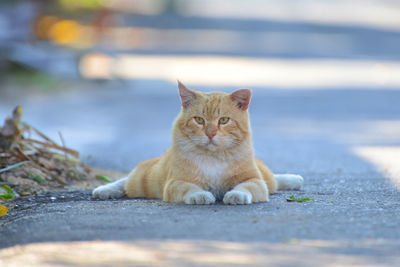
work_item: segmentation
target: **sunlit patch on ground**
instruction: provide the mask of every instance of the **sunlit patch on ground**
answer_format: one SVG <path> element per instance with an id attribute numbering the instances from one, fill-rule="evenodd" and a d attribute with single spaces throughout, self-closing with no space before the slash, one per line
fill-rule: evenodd
<path id="1" fill-rule="evenodd" d="M 377 240 L 338 241 L 304 240 L 292 239 L 281 243 L 256 243 L 234 242 L 182 240 L 148 241 L 117 242 L 113 241 L 73 242 L 32 244 L 0 250 L 0 263 L 10 266 L 73 266 L 77 265 L 90 266 L 100 265 L 105 266 L 126 266 L 130 265 L 151 266 L 273 266 L 286 266 L 304 264 L 300 266 L 359 266 L 374 266 L 392 264 L 399 260 L 399 256 L 394 252 L 398 245 L 395 241 Z M 381 252 L 382 258 L 377 260 L 370 258 L 368 254 L 371 250 Z"/>
<path id="2" fill-rule="evenodd" d="M 400 25 L 400 16 L 398 16 L 400 9 L 400 4 L 396 1 L 364 0 L 347 1 L 345 0 L 325 1 L 320 1 L 298 0 L 294 1 L 288 0 L 269 0 L 271 1 L 256 0 L 252 1 L 250 5 L 248 1 L 233 0 L 224 0 L 220 1 L 208 0 L 192 0 L 181 12 L 186 15 L 193 15 L 209 17 L 253 19 L 266 20 L 285 20 L 301 22 L 315 22 L 325 24 L 360 25 L 386 29 L 391 29 L 398 30 Z M 357 10 L 357 15 L 353 12 Z"/>
<path id="3" fill-rule="evenodd" d="M 377 167 L 387 177 L 396 188 L 396 189 L 400 191 L 400 146 L 363 146 L 354 148 L 354 153 L 368 161 Z"/>
<path id="4" fill-rule="evenodd" d="M 87 55 L 80 60 L 80 73 L 87 78 L 98 78 L 107 79 L 112 78 L 135 79 L 150 79 L 165 80 L 175 82 L 177 78 L 189 84 L 195 85 L 199 84 L 204 85 L 269 86 L 311 88 L 330 87 L 369 87 L 373 86 L 400 87 L 400 63 L 349 60 L 307 60 L 285 59 L 259 59 L 239 57 L 209 56 L 169 56 L 121 54 L 114 57 L 103 54 L 96 53 Z"/>

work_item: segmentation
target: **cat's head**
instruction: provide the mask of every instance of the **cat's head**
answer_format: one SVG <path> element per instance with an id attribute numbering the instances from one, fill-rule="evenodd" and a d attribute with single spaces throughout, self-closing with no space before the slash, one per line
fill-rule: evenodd
<path id="1" fill-rule="evenodd" d="M 182 103 L 182 111 L 176 122 L 176 130 L 180 132 L 178 142 L 189 147 L 197 147 L 212 151 L 227 150 L 237 146 L 249 138 L 250 132 L 249 121 L 247 112 L 251 96 L 251 90 L 247 89 L 240 89 L 230 94 L 222 92 L 203 93 L 190 89 L 178 82 L 179 91 Z"/>

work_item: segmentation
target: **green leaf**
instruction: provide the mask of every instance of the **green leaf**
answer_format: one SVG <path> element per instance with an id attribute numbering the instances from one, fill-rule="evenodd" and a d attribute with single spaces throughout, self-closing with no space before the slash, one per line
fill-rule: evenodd
<path id="1" fill-rule="evenodd" d="M 41 184 L 42 183 L 45 181 L 45 177 L 44 179 L 41 175 L 37 174 L 34 174 L 29 172 L 28 175 L 30 177 L 34 179 L 39 183 Z"/>
<path id="2" fill-rule="evenodd" d="M 289 202 L 301 202 L 312 201 L 310 200 L 314 201 L 314 199 L 309 197 L 296 198 L 294 195 L 290 195 L 292 196 L 288 196 L 290 197 L 285 199 Z"/>
<path id="3" fill-rule="evenodd" d="M 6 185 L 0 185 L 1 188 L 5 189 L 7 193 L 5 194 L 0 195 L 0 199 L 13 199 L 17 197 L 16 193 L 12 190 L 10 186 Z"/>
<path id="4" fill-rule="evenodd" d="M 97 174 L 94 176 L 98 179 L 104 180 L 104 181 L 108 182 L 112 182 L 112 180 L 108 177 L 103 175 Z"/>

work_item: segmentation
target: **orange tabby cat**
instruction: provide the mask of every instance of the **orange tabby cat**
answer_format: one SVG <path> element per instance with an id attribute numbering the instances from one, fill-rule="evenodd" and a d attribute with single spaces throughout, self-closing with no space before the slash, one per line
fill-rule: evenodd
<path id="1" fill-rule="evenodd" d="M 182 110 L 174 122 L 173 129 L 172 147 L 162 156 L 142 162 L 126 177 L 109 184 L 98 187 L 93 192 L 93 197 L 104 199 L 121 197 L 125 195 L 131 198 L 158 198 L 168 202 L 192 204 L 212 204 L 218 199 L 222 199 L 225 204 L 249 204 L 253 202 L 264 202 L 269 200 L 269 195 L 280 189 L 297 190 L 301 188 L 303 181 L 302 176 L 289 174 L 273 175 L 267 166 L 260 160 L 254 158 L 248 114 L 248 108 L 251 96 L 251 91 L 247 89 L 241 89 L 229 94 L 221 92 L 204 93 L 195 91 L 186 87 L 182 83 L 178 82 L 179 91 L 182 103 Z"/>

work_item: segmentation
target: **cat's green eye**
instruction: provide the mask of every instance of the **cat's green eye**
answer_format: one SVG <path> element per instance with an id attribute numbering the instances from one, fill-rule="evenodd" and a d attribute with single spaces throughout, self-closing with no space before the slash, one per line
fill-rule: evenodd
<path id="1" fill-rule="evenodd" d="M 219 120 L 219 124 L 225 124 L 229 122 L 230 118 L 228 117 L 221 117 Z"/>
<path id="2" fill-rule="evenodd" d="M 204 119 L 200 117 L 194 117 L 194 120 L 199 124 L 204 124 Z"/>

